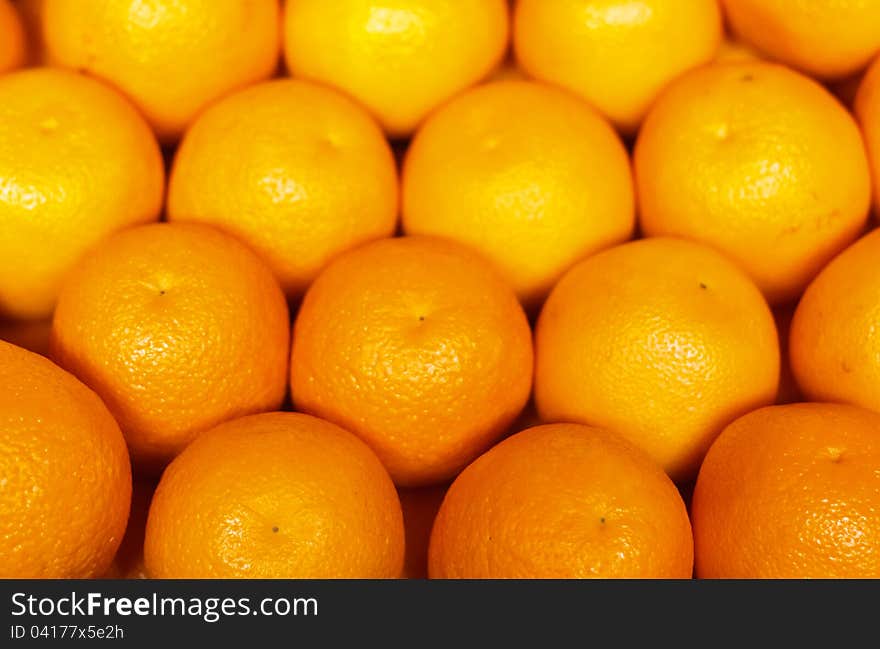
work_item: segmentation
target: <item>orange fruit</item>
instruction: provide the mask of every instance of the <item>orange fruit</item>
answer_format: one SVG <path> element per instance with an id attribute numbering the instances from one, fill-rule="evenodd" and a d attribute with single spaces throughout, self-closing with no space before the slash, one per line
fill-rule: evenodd
<path id="1" fill-rule="evenodd" d="M 857 71 L 866 65 L 873 55 L 880 51 L 880 2 L 859 0 L 811 0 L 807 2 L 793 2 L 789 0 L 722 0 L 726 15 L 733 31 L 771 57 L 814 76 L 826 79 L 844 77 Z"/>
<path id="2" fill-rule="evenodd" d="M 223 424 L 196 439 L 164 472 L 151 504 L 146 530 L 145 559 L 148 573 L 155 578 L 398 578 L 404 559 L 404 533 L 399 500 L 387 472 L 366 445 L 346 430 L 308 415 L 276 412 L 246 417 Z"/>
<path id="3" fill-rule="evenodd" d="M 708 453 L 700 471 L 695 490 L 692 510 L 698 578 L 880 578 L 880 415 L 847 405 L 808 403 L 763 408 L 739 418 L 724 430 Z"/>
<path id="4" fill-rule="evenodd" d="M 402 509 L 406 540 L 405 547 L 406 551 L 402 577 L 409 579 L 425 579 L 428 575 L 427 566 L 428 550 L 431 532 L 434 520 L 448 488 L 447 484 L 436 485 L 412 489 L 400 489 L 398 493 Z"/>
<path id="5" fill-rule="evenodd" d="M 118 426 L 100 399 L 80 382 L 44 358 L 0 340 L 0 481 L 0 578 L 90 578 L 102 575 L 110 564 L 125 530 L 131 494 L 131 472 L 126 447 Z"/>
<path id="6" fill-rule="evenodd" d="M 132 486 L 131 507 L 127 526 L 119 548 L 110 567 L 102 578 L 107 579 L 148 579 L 144 562 L 144 545 L 146 524 L 151 500 L 157 485 L 153 478 L 140 476 L 134 479 Z"/>
<path id="7" fill-rule="evenodd" d="M 720 45 L 713 60 L 714 63 L 729 63 L 752 62 L 763 60 L 762 54 L 748 44 L 741 41 L 735 38 L 725 36 L 722 40 Z"/>
<path id="8" fill-rule="evenodd" d="M 152 224 L 117 233 L 87 255 L 68 275 L 55 313 L 51 341 L 53 357 L 102 396 L 118 420 L 135 460 L 148 469 L 167 462 L 199 433 L 229 418 L 279 408 L 285 393 L 289 332 L 288 313 L 282 292 L 266 266 L 250 250 L 232 238 L 205 226 L 190 224 Z"/>
<path id="9" fill-rule="evenodd" d="M 711 61 L 715 55 L 722 37 L 722 20 L 716 0 L 546 0 L 518 0 L 514 16 L 514 46 L 518 62 L 530 76 L 560 85 L 574 91 L 599 109 L 624 133 L 634 133 L 657 95 L 668 82 L 687 70 Z"/>
<path id="10" fill-rule="evenodd" d="M 503 81 L 480 86 L 457 97 L 431 115 L 415 137 L 406 156 L 403 177 L 403 226 L 406 233 L 434 235 L 455 240 L 475 249 L 492 261 L 528 307 L 539 305 L 563 272 L 585 255 L 630 238 L 635 223 L 633 185 L 627 153 L 612 127 L 586 104 L 567 93 L 545 85 L 523 81 Z"/>
<path id="11" fill-rule="evenodd" d="M 360 436 L 373 448 L 399 486 L 421 486 L 447 480 L 488 447 L 506 430 L 528 400 L 532 374 L 532 344 L 528 322 L 513 292 L 485 260 L 457 244 L 426 236 L 380 240 L 339 256 L 319 276 L 306 294 L 295 323 L 291 367 L 292 398 L 297 409 L 333 421 Z"/>
<path id="12" fill-rule="evenodd" d="M 388 134 L 398 137 L 409 135 L 430 111 L 452 96 L 488 75 L 504 56 L 508 35 L 507 3 L 502 0 L 334 0 L 289 0 L 286 5 L 283 29 L 285 58 L 291 74 L 336 87 L 358 100 L 376 116 Z"/>
<path id="13" fill-rule="evenodd" d="M 671 235 L 702 241 L 727 254 L 749 273 L 772 304 L 794 300 L 826 262 L 858 236 L 866 220 L 870 201 L 870 181 L 864 147 L 855 121 L 828 91 L 808 78 L 776 64 L 756 62 L 707 66 L 682 76 L 663 92 L 646 119 L 637 141 L 634 158 L 641 227 L 646 235 Z"/>
<path id="14" fill-rule="evenodd" d="M 879 318 L 877 296 L 880 291 L 880 274 L 875 263 L 880 252 L 880 231 L 875 230 L 855 243 L 832 261 L 807 289 L 796 310 L 790 332 L 790 356 L 795 379 L 806 397 L 812 401 L 844 402 L 880 411 L 880 343 L 875 336 Z"/>
<path id="15" fill-rule="evenodd" d="M 37 68 L 10 73 L 0 77 L 0 316 L 20 318 L 48 318 L 54 306 L 62 278 L 84 252 L 114 230 L 157 218 L 161 207 L 164 182 L 163 164 L 158 146 L 146 123 L 122 97 L 97 81 L 66 71 Z"/>
<path id="16" fill-rule="evenodd" d="M 554 424 L 533 427 L 506 439 L 469 465 L 450 487 L 434 523 L 429 550 L 429 571 L 431 578 L 653 578 L 684 579 L 692 577 L 693 545 L 686 507 L 672 482 L 648 456 L 616 435 L 600 429 L 574 424 Z"/>
<path id="17" fill-rule="evenodd" d="M 185 220 L 212 224 L 246 242 L 268 262 L 288 295 L 299 298 L 326 262 L 340 252 L 373 239 L 392 235 L 396 226 L 398 186 L 394 157 L 380 129 L 364 111 L 346 98 L 329 89 L 302 81 L 282 80 L 255 85 L 219 101 L 202 113 L 187 133 L 177 153 L 169 185 L 168 216 L 170 221 Z"/>
<path id="18" fill-rule="evenodd" d="M 562 278 L 545 303 L 536 327 L 535 401 L 543 421 L 575 421 L 616 431 L 649 453 L 677 482 L 693 478 L 707 449 L 724 426 L 739 415 L 775 400 L 779 376 L 779 349 L 772 315 L 754 284 L 735 265 L 708 247 L 682 240 L 659 238 L 636 241 L 604 251 L 579 263 Z"/>
<path id="19" fill-rule="evenodd" d="M 14 5 L 8 0 L 0 0 L 0 74 L 10 71 L 23 65 L 26 59 L 26 53 L 25 36 L 22 21 Z"/>
<path id="20" fill-rule="evenodd" d="M 880 215 L 880 57 L 878 57 L 871 66 L 859 85 L 855 100 L 855 112 L 860 123 L 872 168 L 875 191 L 875 202 L 877 211 Z"/>
<path id="21" fill-rule="evenodd" d="M 163 142 L 174 142 L 197 114 L 208 104 L 231 91 L 269 77 L 277 68 L 280 45 L 280 12 L 278 0 L 110 0 L 53 0 L 40 9 L 45 58 L 51 63 L 80 70 L 110 82 L 128 96 L 144 114 Z"/>

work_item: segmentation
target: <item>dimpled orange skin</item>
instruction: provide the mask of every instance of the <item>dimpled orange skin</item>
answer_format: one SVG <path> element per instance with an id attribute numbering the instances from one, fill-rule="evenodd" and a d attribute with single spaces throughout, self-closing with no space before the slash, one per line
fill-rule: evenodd
<path id="1" fill-rule="evenodd" d="M 232 238 L 206 226 L 191 224 L 153 224 L 117 233 L 85 257 L 67 277 L 54 317 L 51 339 L 52 357 L 100 394 L 121 425 L 134 460 L 149 471 L 162 466 L 199 433 L 223 421 L 246 414 L 277 409 L 283 400 L 286 382 L 289 329 L 287 308 L 282 292 L 268 269 L 250 250 Z"/>
<path id="2" fill-rule="evenodd" d="M 110 564 L 125 531 L 131 494 L 131 470 L 124 440 L 118 426 L 98 396 L 72 376 L 42 357 L 0 340 L 0 518 L 0 578 L 89 578 L 102 575 Z"/>
<path id="3" fill-rule="evenodd" d="M 328 422 L 303 414 L 275 412 L 247 417 L 222 424 L 193 442 L 165 471 L 151 505 L 146 532 L 145 557 L 148 574 L 154 578 L 398 578 L 404 559 L 404 530 L 399 500 L 387 472 L 366 445 L 350 433 Z"/>
<path id="4" fill-rule="evenodd" d="M 291 368 L 291 385 L 294 407 L 337 423 L 363 438 L 381 459 L 398 486 L 422 486 L 447 480 L 495 441 L 522 410 L 530 393 L 533 361 L 530 326 L 512 290 L 485 260 L 460 245 L 427 236 L 380 240 L 340 256 L 325 269 L 307 293 L 295 322 Z"/>
<path id="5" fill-rule="evenodd" d="M 247 243 L 270 265 L 288 295 L 298 299 L 323 266 L 336 254 L 370 240 L 392 235 L 396 227 L 398 195 L 397 174 L 392 153 L 379 127 L 357 104 L 329 89 L 303 81 L 281 80 L 257 85 L 225 98 L 205 111 L 188 131 L 175 158 L 169 186 L 168 219 L 211 223 Z"/>
<path id="6" fill-rule="evenodd" d="M 406 156 L 403 177 L 403 224 L 405 232 L 450 238 L 481 252 L 499 268 L 527 307 L 538 306 L 564 271 L 585 255 L 630 238 L 635 222 L 633 184 L 627 152 L 614 131 L 597 112 L 570 94 L 542 84 L 520 81 L 503 81 L 480 86 L 461 95 L 433 113 L 418 132 Z"/>
<path id="7" fill-rule="evenodd" d="M 876 264 L 880 249 L 880 231 L 875 230 L 858 241 L 838 256 L 825 268 L 808 288 L 797 307 L 790 331 L 790 356 L 794 375 L 804 395 L 811 401 L 844 402 L 880 411 L 880 343 L 876 335 L 877 324 L 880 320 L 880 305 L 876 297 L 880 288 L 880 274 Z"/>
<path id="8" fill-rule="evenodd" d="M 762 408 L 739 419 L 726 428 L 708 453 L 697 480 L 692 508 L 696 556 L 696 573 L 699 578 L 759 579 L 764 578 L 880 578 L 880 415 L 847 405 L 808 403 Z"/>
<path id="9" fill-rule="evenodd" d="M 600 110 L 625 134 L 634 134 L 659 91 L 670 81 L 687 70 L 711 61 L 717 50 L 722 37 L 722 20 L 716 0 L 643 0 L 637 3 L 626 0 L 518 0 L 514 15 L 514 47 L 518 61 L 529 76 L 563 86 L 577 93 Z"/>
<path id="10" fill-rule="evenodd" d="M 791 0 L 721 0 L 730 26 L 740 37 L 779 61 L 822 79 L 838 79 L 849 75 L 864 67 L 873 56 L 880 51 L 880 3 L 862 0 L 814 0 L 795 2 Z"/>
<path id="11" fill-rule="evenodd" d="M 17 12 L 16 7 L 8 0 L 0 0 L 0 73 L 4 73 L 19 67 L 23 65 L 26 59 L 26 51 L 24 31 L 21 19 Z"/>
<path id="12" fill-rule="evenodd" d="M 108 234 L 120 228 L 158 218 L 164 190 L 164 174 L 159 147 L 145 122 L 123 98 L 102 83 L 67 71 L 39 68 L 17 71 L 0 77 L 0 317 L 45 318 L 51 314 L 63 276 L 82 254 Z"/>
<path id="13" fill-rule="evenodd" d="M 867 72 L 859 86 L 855 101 L 855 112 L 860 124 L 871 164 L 875 193 L 876 214 L 880 215 L 880 56 L 879 55 Z"/>
<path id="14" fill-rule="evenodd" d="M 154 0 L 148 3 L 137 0 L 96 0 L 84 3 L 79 0 L 53 0 L 40 9 L 46 60 L 51 64 L 74 68 L 108 81 L 127 95 L 144 114 L 162 141 L 168 143 L 175 142 L 196 115 L 208 104 L 231 91 L 271 76 L 278 64 L 280 45 L 280 10 L 278 0 Z"/>
<path id="15" fill-rule="evenodd" d="M 866 221 L 870 202 L 870 178 L 863 143 L 854 120 L 831 94 L 812 80 L 779 65 L 757 62 L 708 66 L 686 74 L 667 87 L 653 107 L 640 132 L 634 156 L 640 223 L 646 236 L 671 235 L 702 241 L 727 254 L 749 273 L 772 305 L 795 299 L 827 261 L 857 237 Z"/>
<path id="16" fill-rule="evenodd" d="M 754 284 L 728 260 L 707 247 L 682 240 L 659 238 L 637 241 L 604 251 L 577 264 L 556 286 L 544 306 L 536 327 L 535 402 L 543 421 L 576 421 L 617 431 L 650 454 L 677 481 L 685 481 L 696 475 L 701 459 L 721 429 L 739 415 L 775 400 L 779 377 L 780 353 L 772 314 Z"/>
<path id="17" fill-rule="evenodd" d="M 467 467 L 450 487 L 435 521 L 429 549 L 429 573 L 432 578 L 484 579 L 489 578 L 649 578 L 688 579 L 692 575 L 693 545 L 686 507 L 674 485 L 650 458 L 617 435 L 595 428 L 574 424 L 550 424 L 527 429 L 498 444 Z"/>
<path id="18" fill-rule="evenodd" d="M 508 37 L 508 9 L 505 0 L 334 0 L 288 0 L 284 20 L 284 47 L 287 66 L 293 76 L 311 79 L 338 88 L 358 100 L 376 116 L 387 133 L 393 137 L 403 137 L 412 133 L 428 113 L 449 98 L 488 75 L 504 56 Z"/>

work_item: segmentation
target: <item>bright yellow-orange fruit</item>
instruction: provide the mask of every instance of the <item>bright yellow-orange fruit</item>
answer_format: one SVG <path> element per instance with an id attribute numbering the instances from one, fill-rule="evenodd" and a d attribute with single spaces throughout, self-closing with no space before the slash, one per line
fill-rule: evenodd
<path id="1" fill-rule="evenodd" d="M 823 79 L 841 78 L 860 70 L 880 49 L 880 4 L 874 0 L 813 0 L 798 2 L 790 0 L 722 0 L 727 18 L 734 32 L 775 59 Z"/>
<path id="2" fill-rule="evenodd" d="M 875 335 L 880 318 L 880 302 L 876 299 L 880 291 L 880 269 L 876 266 L 880 251 L 880 231 L 876 230 L 858 241 L 838 256 L 825 268 L 808 288 L 797 307 L 790 332 L 790 357 L 795 379 L 808 400 L 849 403 L 880 411 L 880 342 Z"/>
<path id="3" fill-rule="evenodd" d="M 722 22 L 717 0 L 518 0 L 514 16 L 514 46 L 518 62 L 530 76 L 569 88 L 598 108 L 624 133 L 634 133 L 657 95 L 667 83 L 685 71 L 713 60 L 722 37 Z"/>
<path id="4" fill-rule="evenodd" d="M 10 71 L 23 65 L 26 59 L 26 52 L 25 35 L 22 21 L 14 5 L 8 0 L 0 0 L 0 74 Z"/>
<path id="5" fill-rule="evenodd" d="M 110 564 L 125 532 L 131 494 L 131 474 L 128 453 L 118 426 L 100 399 L 79 381 L 44 358 L 0 340 L 0 518 L 0 578 L 88 578 L 102 576 Z"/>
<path id="6" fill-rule="evenodd" d="M 847 405 L 809 403 L 762 408 L 738 419 L 725 429 L 708 453 L 699 473 L 692 504 L 697 576 L 703 578 L 746 579 L 779 578 L 880 578 L 880 415 Z"/>
<path id="7" fill-rule="evenodd" d="M 527 429 L 498 444 L 467 467 L 450 487 L 434 523 L 429 552 L 429 573 L 432 578 L 651 578 L 688 579 L 692 576 L 693 544 L 686 507 L 672 482 L 648 456 L 615 434 L 600 429 L 574 424 L 552 424 Z"/>
<path id="8" fill-rule="evenodd" d="M 335 422 L 360 436 L 373 448 L 399 486 L 419 486 L 448 480 L 501 436 L 525 405 L 530 392 L 533 360 L 530 328 L 513 292 L 486 260 L 458 244 L 429 237 L 406 237 L 375 242 L 341 255 L 324 270 L 306 294 L 295 323 L 291 367 L 291 389 L 295 408 Z"/>
<path id="9" fill-rule="evenodd" d="M 406 156 L 403 177 L 403 223 L 406 233 L 434 235 L 455 240 L 481 252 L 498 267 L 526 306 L 539 305 L 562 273 L 580 258 L 603 247 L 622 242 L 631 236 L 635 221 L 633 186 L 627 153 L 615 132 L 599 114 L 569 93 L 541 84 L 523 81 L 503 81 L 480 86 L 457 97 L 431 115 L 414 138 Z"/>
<path id="10" fill-rule="evenodd" d="M 759 61 L 763 59 L 762 54 L 748 44 L 737 39 L 725 36 L 722 40 L 714 59 L 713 62 L 718 63 L 734 63 Z"/>
<path id="11" fill-rule="evenodd" d="M 707 66 L 684 75 L 664 90 L 644 123 L 635 148 L 635 168 L 641 227 L 646 235 L 673 235 L 705 242 L 728 255 L 750 274 L 772 304 L 795 299 L 826 262 L 858 236 L 866 220 L 870 201 L 870 179 L 864 147 L 855 121 L 830 93 L 811 79 L 776 64 L 756 62 Z"/>
<path id="12" fill-rule="evenodd" d="M 275 412 L 246 417 L 222 424 L 197 439 L 165 470 L 152 502 L 146 530 L 145 558 L 148 575 L 157 578 L 393 578 L 400 576 L 404 557 L 404 531 L 399 500 L 389 476 L 371 450 L 354 435 L 328 422 L 304 414 Z"/>
<path id="13" fill-rule="evenodd" d="M 539 415 L 546 421 L 576 421 L 618 432 L 646 451 L 675 479 L 683 482 L 695 475 L 703 456 L 722 428 L 739 415 L 775 400 L 779 376 L 779 353 L 777 336 L 771 312 L 754 284 L 731 262 L 706 246 L 677 239 L 655 238 L 630 243 L 599 253 L 579 263 L 562 278 L 545 303 L 536 327 L 535 399 Z"/>
<path id="14" fill-rule="evenodd" d="M 50 316 L 63 277 L 82 254 L 109 233 L 126 226 L 158 218 L 164 187 L 163 164 L 158 146 L 146 123 L 121 96 L 97 81 L 67 71 L 38 68 L 9 73 L 0 77 L 0 317 L 37 318 Z"/>
<path id="15" fill-rule="evenodd" d="M 507 47 L 508 27 L 507 3 L 502 0 L 335 0 L 287 0 L 284 21 L 284 49 L 288 68 L 294 76 L 315 80 L 342 90 L 358 100 L 376 116 L 389 136 L 400 137 L 410 134 L 430 111 L 452 96 L 488 75 L 501 60 Z"/>
<path id="16" fill-rule="evenodd" d="M 880 57 L 879 55 L 862 80 L 855 98 L 855 112 L 861 126 L 873 173 L 874 194 L 877 213 L 880 215 Z"/>
<path id="17" fill-rule="evenodd" d="M 199 112 L 211 102 L 231 91 L 269 77 L 277 69 L 280 46 L 280 9 L 277 0 L 91 0 L 50 0 L 40 9 L 46 61 L 76 69 L 106 80 L 124 92 L 139 107 L 163 142 L 174 142 Z"/>
<path id="18" fill-rule="evenodd" d="M 67 276 L 54 317 L 51 344 L 53 357 L 102 396 L 124 432 L 134 460 L 149 470 L 160 467 L 183 449 L 197 434 L 223 421 L 246 414 L 279 408 L 285 394 L 289 332 L 288 310 L 282 293 L 268 268 L 249 249 L 232 238 L 206 226 L 191 224 L 153 224 L 116 233 L 85 257 Z"/>
<path id="19" fill-rule="evenodd" d="M 169 221 L 195 221 L 214 225 L 248 243 L 272 268 L 287 294 L 298 299 L 328 260 L 340 252 L 370 240 L 392 235 L 397 222 L 398 188 L 394 158 L 380 128 L 359 106 L 332 90 L 308 82 L 280 80 L 254 86 L 225 98 L 203 112 L 187 133 L 177 153 L 169 185 L 168 212 Z"/>

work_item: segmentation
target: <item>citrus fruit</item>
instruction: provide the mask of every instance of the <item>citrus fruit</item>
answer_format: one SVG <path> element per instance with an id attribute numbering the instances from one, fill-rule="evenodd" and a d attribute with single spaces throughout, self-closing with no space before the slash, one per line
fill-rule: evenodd
<path id="1" fill-rule="evenodd" d="M 44 358 L 0 340 L 0 514 L 0 578 L 87 578 L 101 576 L 110 564 L 125 530 L 131 494 L 131 470 L 124 440 L 118 426 L 100 399 L 79 381 Z"/>
<path id="2" fill-rule="evenodd" d="M 79 0 L 53 0 L 40 9 L 46 60 L 51 63 L 77 69 L 108 81 L 127 95 L 144 114 L 163 142 L 174 142 L 203 107 L 230 91 L 269 77 L 277 68 L 280 46 L 280 12 L 278 0 L 98 0 L 83 3 Z"/>
<path id="3" fill-rule="evenodd" d="M 158 145 L 145 122 L 121 96 L 99 82 L 70 72 L 36 67 L 0 76 L 0 317 L 37 318 L 50 316 L 63 276 L 85 251 L 111 232 L 129 225 L 157 219 L 163 197 L 164 173 Z"/>
<path id="4" fill-rule="evenodd" d="M 727 254 L 747 271 L 772 304 L 794 300 L 828 260 L 858 236 L 866 220 L 870 201 L 870 180 L 863 143 L 854 120 L 830 93 L 812 80 L 777 64 L 755 62 L 707 66 L 688 73 L 671 84 L 661 95 L 645 121 L 635 148 L 635 169 L 641 226 L 646 235 L 671 235 L 702 241 Z"/>
<path id="5" fill-rule="evenodd" d="M 404 566 L 401 577 L 411 579 L 427 579 L 428 551 L 431 532 L 434 520 L 448 488 L 447 484 L 410 489 L 399 489 L 398 494 L 400 499 L 403 516 L 406 540 L 406 547 Z"/>
<path id="6" fill-rule="evenodd" d="M 714 59 L 713 62 L 718 63 L 734 63 L 759 61 L 764 58 L 761 54 L 751 46 L 738 39 L 726 36 L 722 40 Z"/>
<path id="7" fill-rule="evenodd" d="M 546 85 L 523 81 L 502 81 L 480 86 L 462 94 L 433 113 L 416 135 L 406 156 L 403 177 L 403 224 L 405 232 L 450 238 L 477 250 L 494 263 L 528 307 L 540 303 L 564 271 L 586 254 L 630 238 L 635 223 L 633 185 L 627 153 L 613 129 L 591 107 L 565 92 Z"/>
<path id="8" fill-rule="evenodd" d="M 256 85 L 220 100 L 201 114 L 185 137 L 177 153 L 169 183 L 168 215 L 170 222 L 186 220 L 211 224 L 245 241 L 269 263 L 287 294 L 299 298 L 324 264 L 341 251 L 394 233 L 397 215 L 397 179 L 394 159 L 379 127 L 360 107 L 332 90 L 303 81 L 280 80 Z"/>
<path id="9" fill-rule="evenodd" d="M 767 407 L 745 415 L 726 428 L 709 451 L 699 473 L 692 508 L 698 578 L 880 578 L 880 415 L 853 406 L 812 403 Z"/>
<path id="10" fill-rule="evenodd" d="M 716 0 L 527 0 L 518 0 L 514 15 L 514 46 L 518 62 L 530 76 L 563 86 L 575 92 L 594 105 L 625 133 L 633 134 L 660 90 L 669 82 L 683 72 L 712 60 L 722 37 L 722 21 Z"/>
<path id="11" fill-rule="evenodd" d="M 400 575 L 404 556 L 404 533 L 399 500 L 387 472 L 366 445 L 350 433 L 328 422 L 299 413 L 263 413 L 227 422 L 199 437 L 165 470 L 152 502 L 146 529 L 145 558 L 148 574 L 155 578 L 396 578 Z"/>
<path id="12" fill-rule="evenodd" d="M 0 74 L 10 71 L 23 65 L 26 59 L 25 35 L 22 21 L 14 5 L 8 0 L 0 0 Z"/>
<path id="13" fill-rule="evenodd" d="M 880 304 L 876 298 L 880 289 L 880 275 L 876 263 L 880 250 L 880 231 L 875 230 L 844 251 L 827 266 L 807 289 L 796 310 L 790 333 L 790 356 L 795 379 L 806 397 L 813 401 L 845 402 L 880 411 L 880 341 L 877 337 L 877 327 L 880 320 Z"/>
<path id="14" fill-rule="evenodd" d="M 333 421 L 360 436 L 373 448 L 399 486 L 421 486 L 449 479 L 499 437 L 528 400 L 532 374 L 532 346 L 528 322 L 512 290 L 485 260 L 458 244 L 428 237 L 406 237 L 382 240 L 342 254 L 321 273 L 306 294 L 295 323 L 291 367 L 292 398 L 296 409 Z"/>
<path id="15" fill-rule="evenodd" d="M 536 325 L 535 401 L 543 421 L 574 421 L 605 428 L 621 434 L 650 454 L 678 482 L 694 477 L 704 454 L 723 427 L 739 415 L 775 400 L 779 375 L 779 346 L 771 312 L 754 284 L 733 263 L 706 246 L 682 240 L 655 237 L 626 244 L 599 253 L 575 265 L 551 292 Z"/>
<path id="16" fill-rule="evenodd" d="M 395 137 L 408 136 L 430 111 L 452 96 L 488 75 L 504 56 L 508 35 L 507 3 L 502 0 L 334 0 L 288 0 L 284 20 L 284 48 L 287 65 L 293 76 L 306 78 L 338 88 L 358 100 L 376 116 L 387 133 Z"/>
<path id="17" fill-rule="evenodd" d="M 653 578 L 684 579 L 692 577 L 693 545 L 686 507 L 672 482 L 648 456 L 612 432 L 576 424 L 551 424 L 528 429 L 501 442 L 467 467 L 450 487 L 434 523 L 429 550 L 429 573 L 432 578 Z"/>
<path id="18" fill-rule="evenodd" d="M 246 247 L 230 237 L 205 226 L 190 224 L 154 224 L 122 231 L 105 240 L 72 270 L 65 282 L 54 317 L 51 341 L 53 357 L 101 395 L 119 422 L 135 461 L 149 469 L 168 461 L 199 433 L 229 418 L 279 408 L 285 393 L 289 332 L 288 313 L 282 292 L 266 266 Z"/>
<path id="19" fill-rule="evenodd" d="M 789 0 L 722 0 L 727 18 L 734 32 L 773 58 L 810 74 L 824 79 L 845 77 L 864 67 L 874 54 L 880 51 L 880 2 L 859 0 L 811 0 L 807 2 L 793 2 Z"/>
<path id="20" fill-rule="evenodd" d="M 855 100 L 855 112 L 859 119 L 872 168 L 875 191 L 875 202 L 877 211 L 880 215 L 880 57 L 878 57 L 869 69 L 859 85 Z"/>

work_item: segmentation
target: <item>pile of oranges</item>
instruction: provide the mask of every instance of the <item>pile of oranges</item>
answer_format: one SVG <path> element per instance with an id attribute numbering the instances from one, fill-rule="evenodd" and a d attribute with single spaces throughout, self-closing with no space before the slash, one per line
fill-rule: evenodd
<path id="1" fill-rule="evenodd" d="M 673 578 L 880 577 L 880 238 L 870 208 L 880 209 L 880 3 L 849 0 L 155 0 L 0 0 L 0 578 L 308 578 Z"/>

